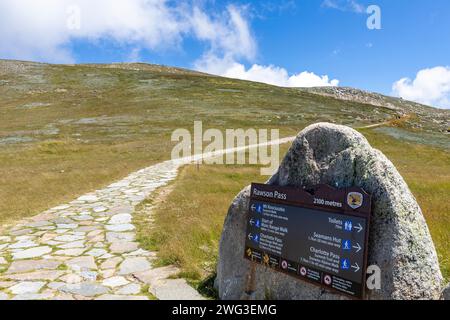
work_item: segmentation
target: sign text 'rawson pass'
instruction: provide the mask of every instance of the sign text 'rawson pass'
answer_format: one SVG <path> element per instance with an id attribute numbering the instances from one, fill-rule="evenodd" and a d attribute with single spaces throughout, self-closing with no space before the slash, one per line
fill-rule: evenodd
<path id="1" fill-rule="evenodd" d="M 252 184 L 245 247 L 245 257 L 252 261 L 296 277 L 356 298 L 364 298 L 367 257 L 367 248 L 371 203 L 371 197 L 360 188 L 336 189 L 326 185 L 319 185 L 310 192 L 295 188 L 256 184 Z"/>

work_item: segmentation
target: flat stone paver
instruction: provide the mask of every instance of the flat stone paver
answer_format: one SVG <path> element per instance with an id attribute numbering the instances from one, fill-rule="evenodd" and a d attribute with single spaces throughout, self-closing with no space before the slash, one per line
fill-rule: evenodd
<path id="1" fill-rule="evenodd" d="M 132 217 L 130 214 L 119 214 L 115 215 L 110 219 L 109 224 L 127 224 L 131 223 Z"/>
<path id="2" fill-rule="evenodd" d="M 126 285 L 117 290 L 117 294 L 122 295 L 132 295 L 140 293 L 142 288 L 141 285 L 140 285 L 136 283 L 132 283 L 127 285 Z"/>
<path id="3" fill-rule="evenodd" d="M 132 252 L 137 250 L 138 248 L 138 243 L 132 242 L 115 242 L 110 245 L 110 251 L 113 253 L 120 253 L 118 254 Z"/>
<path id="4" fill-rule="evenodd" d="M 20 294 L 15 296 L 10 300 L 45 300 L 50 299 L 54 296 L 50 293 L 41 294 L 33 293 L 29 293 L 25 294 Z"/>
<path id="5" fill-rule="evenodd" d="M 46 246 L 43 246 L 39 247 L 15 251 L 12 253 L 13 259 L 13 260 L 24 259 L 28 259 L 33 258 L 40 257 L 51 252 L 52 250 L 50 247 Z"/>
<path id="6" fill-rule="evenodd" d="M 29 272 L 35 270 L 48 269 L 50 270 L 58 268 L 61 264 L 62 262 L 54 260 L 47 260 L 41 259 L 43 260 L 25 260 L 13 261 L 10 265 L 6 273 L 8 274 L 19 273 L 24 273 Z"/>
<path id="7" fill-rule="evenodd" d="M 104 280 L 102 284 L 105 286 L 114 288 L 115 287 L 120 287 L 129 284 L 129 282 L 126 278 L 119 276 L 114 276 L 116 277 L 111 277 Z"/>
<path id="8" fill-rule="evenodd" d="M 142 272 L 151 269 L 151 265 L 146 257 L 129 257 L 124 260 L 120 265 L 119 272 L 120 275 L 127 275 L 139 272 Z"/>
<path id="9" fill-rule="evenodd" d="M 58 270 L 39 270 L 41 271 L 36 271 L 28 273 L 13 274 L 9 274 L 5 277 L 9 280 L 27 281 L 34 280 L 44 280 L 53 281 L 61 276 L 62 276 L 63 272 Z"/>
<path id="10" fill-rule="evenodd" d="M 69 284 L 59 288 L 58 290 L 62 292 L 67 293 L 79 295 L 87 297 L 93 297 L 104 294 L 109 292 L 109 289 L 106 287 L 96 283 L 82 283 L 78 284 Z"/>
<path id="11" fill-rule="evenodd" d="M 130 224 L 115 224 L 111 225 L 106 225 L 106 229 L 110 231 L 121 232 L 127 231 L 131 231 L 135 229 L 134 225 Z"/>
<path id="12" fill-rule="evenodd" d="M 130 295 L 115 295 L 105 294 L 107 295 L 103 295 L 95 299 L 98 300 L 149 300 L 148 297 L 144 296 Z"/>
<path id="13" fill-rule="evenodd" d="M 159 298 L 157 299 L 164 300 L 199 300 L 203 299 L 201 295 L 195 290 L 190 286 L 187 283 L 185 279 L 169 279 L 164 281 L 155 287 L 151 288 L 153 294 Z"/>
<path id="14" fill-rule="evenodd" d="M 136 232 L 132 220 L 135 207 L 150 195 L 153 191 L 174 179 L 181 164 L 168 161 L 133 173 L 121 181 L 112 184 L 104 189 L 89 193 L 71 202 L 48 210 L 32 218 L 21 221 L 6 233 L 0 235 L 0 271 L 0 299 L 29 300 L 53 299 L 57 300 L 112 299 L 134 300 L 147 299 L 141 292 L 142 284 L 132 273 L 151 270 L 152 255 L 145 250 L 140 249 L 136 240 Z"/>
<path id="15" fill-rule="evenodd" d="M 9 246 L 10 249 L 27 248 L 39 246 L 34 241 L 28 240 L 22 240 L 10 245 Z"/>
<path id="16" fill-rule="evenodd" d="M 21 282 L 9 288 L 10 292 L 17 295 L 21 294 L 36 293 L 45 285 L 45 282 Z"/>
<path id="17" fill-rule="evenodd" d="M 84 269 L 85 270 L 97 269 L 97 265 L 93 256 L 81 256 L 81 257 L 77 257 L 67 261 L 66 264 L 68 266 L 75 270 L 79 269 L 80 270 Z"/>
<path id="18" fill-rule="evenodd" d="M 116 268 L 116 267 L 123 259 L 120 257 L 115 257 L 108 259 L 104 262 L 101 264 L 100 268 L 104 270 L 107 269 L 112 269 Z"/>

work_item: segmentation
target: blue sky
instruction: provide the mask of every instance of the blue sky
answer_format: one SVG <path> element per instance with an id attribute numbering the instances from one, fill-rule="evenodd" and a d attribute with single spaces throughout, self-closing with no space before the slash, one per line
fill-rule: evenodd
<path id="1" fill-rule="evenodd" d="M 377 0 L 373 1 L 355 0 L 214 1 L 210 0 L 187 1 L 141 0 L 54 1 L 50 0 L 2 0 L 0 7 L 0 58 L 21 59 L 48 62 L 104 63 L 138 61 L 184 67 L 237 78 L 259 81 L 284 86 L 340 85 L 354 87 L 396 96 L 450 109 L 450 2 L 446 0 Z M 379 6 L 381 14 L 381 29 L 369 30 L 366 21 L 372 15 L 365 12 L 369 5 Z"/>

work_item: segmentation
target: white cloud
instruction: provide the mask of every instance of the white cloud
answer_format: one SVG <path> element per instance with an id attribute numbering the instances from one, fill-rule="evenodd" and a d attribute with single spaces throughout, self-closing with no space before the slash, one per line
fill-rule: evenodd
<path id="1" fill-rule="evenodd" d="M 158 47 L 176 44 L 185 28 L 185 23 L 180 17 L 176 9 L 168 7 L 163 0 L 98 0 L 94 1 L 86 0 L 1 0 L 0 5 L 0 56 L 8 58 L 43 60 L 54 62 L 73 62 L 72 52 L 67 48 L 71 40 L 80 39 L 87 39 L 93 42 L 108 39 L 124 45 L 139 43 L 145 48 L 154 49 Z M 80 20 L 79 28 L 70 28 L 68 23 L 72 20 Z M 79 8 L 75 12 L 72 8 Z"/>
<path id="2" fill-rule="evenodd" d="M 335 79 L 331 80 L 327 75 L 319 76 L 311 72 L 302 72 L 291 76 L 286 69 L 272 65 L 268 66 L 263 66 L 256 64 L 254 64 L 248 69 L 242 64 L 235 61 L 229 56 L 221 59 L 213 55 L 207 55 L 197 62 L 196 68 L 202 71 L 226 77 L 252 81 L 260 82 L 283 87 L 306 87 L 329 86 L 339 86 L 339 81 Z"/>
<path id="3" fill-rule="evenodd" d="M 257 46 L 250 31 L 249 25 L 243 17 L 242 12 L 238 11 L 236 7 L 232 6 L 228 6 L 229 22 L 221 21 L 213 21 L 204 13 L 198 10 L 194 10 L 193 20 L 192 24 L 196 35 L 199 39 L 208 41 L 212 43 L 211 48 L 199 59 L 194 64 L 195 69 L 203 72 L 231 78 L 261 82 L 286 87 L 338 86 L 339 80 L 329 80 L 328 76 L 318 76 L 313 73 L 305 72 L 290 76 L 286 69 L 274 66 L 262 66 L 255 63 L 248 71 L 242 63 L 236 62 L 243 58 L 251 62 L 257 54 Z"/>
<path id="4" fill-rule="evenodd" d="M 134 48 L 133 48 L 129 54 L 126 61 L 130 63 L 139 62 L 141 59 L 141 49 L 138 47 Z"/>
<path id="5" fill-rule="evenodd" d="M 356 0 L 324 0 L 322 3 L 322 7 L 327 8 L 334 9 L 342 11 L 348 11 L 356 13 L 364 13 L 366 12 L 366 8 Z"/>
<path id="6" fill-rule="evenodd" d="M 75 59 L 71 46 L 74 40 L 86 40 L 94 43 L 113 42 L 117 45 L 132 49 L 123 59 L 127 61 L 135 61 L 139 60 L 143 50 L 180 49 L 184 38 L 189 37 L 206 44 L 204 54 L 193 64 L 196 69 L 218 75 L 229 77 L 263 82 L 280 86 L 297 87 L 338 85 L 339 81 L 307 72 L 291 75 L 283 68 L 254 64 L 248 71 L 240 61 L 253 62 L 258 53 L 257 45 L 246 17 L 248 8 L 244 6 L 228 5 L 223 13 L 206 11 L 198 5 L 199 1 L 179 2 L 163 0 L 0 0 L 0 58 L 32 60 L 61 63 L 72 63 Z"/>
<path id="7" fill-rule="evenodd" d="M 424 69 L 418 72 L 414 81 L 409 78 L 403 78 L 393 84 L 392 91 L 393 89 L 393 95 L 424 104 L 444 108 L 450 108 L 450 67 L 439 66 L 434 68 Z"/>
<path id="8" fill-rule="evenodd" d="M 196 39 L 206 41 L 211 52 L 226 51 L 240 57 L 251 58 L 255 55 L 256 46 L 247 23 L 243 15 L 244 8 L 229 5 L 226 12 L 220 15 L 208 14 L 199 7 L 189 5 L 185 2 L 174 3 L 164 0 L 55 0 L 1 0 L 0 5 L 0 57 L 30 60 L 40 60 L 52 62 L 73 62 L 74 58 L 70 48 L 71 41 L 80 39 L 94 42 L 113 41 L 120 45 L 132 46 L 134 51 L 141 49 L 156 50 L 170 48 L 179 48 L 184 37 L 193 35 Z M 80 28 L 69 28 L 78 18 L 80 23 Z"/>
<path id="9" fill-rule="evenodd" d="M 233 5 L 229 5 L 225 14 L 219 17 L 214 20 L 204 12 L 198 8 L 194 8 L 192 17 L 190 21 L 195 35 L 199 40 L 208 41 L 211 45 L 210 50 L 204 56 L 223 53 L 234 58 L 254 59 L 257 50 L 257 46 L 249 27 L 248 22 L 244 19 L 242 9 Z"/>

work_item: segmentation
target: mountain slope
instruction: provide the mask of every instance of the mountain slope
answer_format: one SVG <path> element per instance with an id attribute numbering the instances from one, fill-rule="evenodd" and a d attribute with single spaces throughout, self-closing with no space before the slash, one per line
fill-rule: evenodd
<path id="1" fill-rule="evenodd" d="M 281 88 L 264 84 L 217 77 L 183 69 L 143 64 L 79 65 L 52 65 L 28 62 L 0 60 L 0 203 L 0 221 L 35 213 L 118 179 L 135 170 L 169 158 L 173 144 L 170 138 L 173 131 L 178 128 L 192 129 L 194 120 L 202 120 L 204 128 L 216 128 L 222 130 L 229 128 L 278 128 L 283 136 L 293 135 L 309 124 L 321 121 L 333 122 L 360 128 L 368 126 L 381 137 L 390 137 L 405 142 L 440 148 L 445 155 L 450 148 L 450 137 L 447 133 L 450 112 L 348 88 L 315 88 L 311 89 Z"/>
<path id="2" fill-rule="evenodd" d="M 411 126 L 415 128 L 422 128 L 436 130 L 446 132 L 449 128 L 450 122 L 449 118 L 450 112 L 447 110 L 438 109 L 398 98 L 383 95 L 352 88 L 344 87 L 325 87 L 319 88 L 306 88 L 302 90 L 347 101 L 352 101 L 388 108 L 398 112 L 399 115 L 416 114 L 416 121 L 411 121 Z"/>

